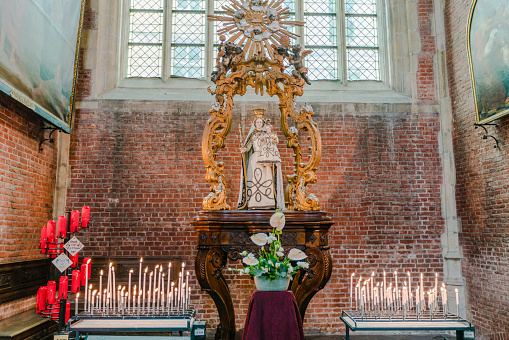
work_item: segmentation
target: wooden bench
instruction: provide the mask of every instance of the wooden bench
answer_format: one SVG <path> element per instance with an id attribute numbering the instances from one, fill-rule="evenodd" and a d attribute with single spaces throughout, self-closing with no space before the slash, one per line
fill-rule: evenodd
<path id="1" fill-rule="evenodd" d="M 2 320 L 0 320 L 0 340 L 16 340 L 27 339 L 31 340 L 46 339 L 52 339 L 53 335 L 57 330 L 57 323 L 47 318 L 43 318 L 34 312 L 36 310 L 30 310 L 25 312 L 24 312 Z"/>
<path id="2" fill-rule="evenodd" d="M 346 340 L 349 340 L 349 334 L 350 330 L 355 331 L 440 331 L 456 331 L 456 339 L 458 340 L 475 339 L 475 330 L 471 323 L 463 319 L 436 319 L 432 320 L 426 319 L 414 320 L 392 319 L 393 320 L 385 319 L 363 318 L 353 317 L 344 311 L 343 311 L 340 319 L 345 323 L 346 329 Z"/>

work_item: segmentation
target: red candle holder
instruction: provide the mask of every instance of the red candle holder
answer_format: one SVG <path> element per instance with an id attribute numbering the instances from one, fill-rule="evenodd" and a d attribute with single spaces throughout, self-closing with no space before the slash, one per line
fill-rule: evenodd
<path id="1" fill-rule="evenodd" d="M 59 286 L 58 295 L 59 299 L 67 299 L 68 291 L 68 284 L 69 278 L 66 276 L 61 276 L 59 280 Z"/>
<path id="2" fill-rule="evenodd" d="M 57 237 L 65 239 L 67 236 L 67 220 L 65 216 L 60 216 L 58 217 L 57 232 Z"/>
<path id="3" fill-rule="evenodd" d="M 47 226 L 43 226 L 41 230 L 41 238 L 40 243 L 41 253 L 47 253 Z"/>
<path id="4" fill-rule="evenodd" d="M 90 220 L 90 207 L 88 206 L 83 206 L 82 208 L 81 223 L 81 227 L 84 228 L 88 227 L 88 224 Z"/>
<path id="5" fill-rule="evenodd" d="M 70 225 L 70 231 L 71 233 L 78 232 L 79 230 L 79 215 L 80 215 L 78 210 L 73 210 L 72 212 L 71 210 Z"/>
<path id="6" fill-rule="evenodd" d="M 80 275 L 80 271 L 78 270 L 73 270 L 72 274 L 71 283 L 71 291 L 72 293 L 76 293 L 80 291 L 80 279 L 81 281 Z"/>

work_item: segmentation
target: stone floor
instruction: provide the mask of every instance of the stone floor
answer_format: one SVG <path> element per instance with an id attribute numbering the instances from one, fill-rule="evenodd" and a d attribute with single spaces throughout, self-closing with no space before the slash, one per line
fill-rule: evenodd
<path id="1" fill-rule="evenodd" d="M 446 334 L 437 333 L 426 335 L 409 334 L 389 335 L 361 334 L 354 334 L 350 333 L 350 340 L 453 340 L 457 337 Z M 342 335 L 335 335 L 331 336 L 323 335 L 311 335 L 304 337 L 308 340 L 344 340 L 346 336 Z M 242 336 L 242 332 L 237 332 L 235 340 L 241 340 Z M 213 340 L 213 337 L 207 337 L 207 340 Z"/>

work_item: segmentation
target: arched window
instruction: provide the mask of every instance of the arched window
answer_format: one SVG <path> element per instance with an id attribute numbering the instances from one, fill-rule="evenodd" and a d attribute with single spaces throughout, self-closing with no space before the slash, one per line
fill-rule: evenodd
<path id="1" fill-rule="evenodd" d="M 129 3 L 128 40 L 126 45 L 127 60 L 124 71 L 125 78 L 139 77 L 144 78 L 185 78 L 206 79 L 214 68 L 217 42 L 216 22 L 208 22 L 206 18 L 208 14 L 221 14 L 223 5 L 231 4 L 229 0 L 125 0 Z M 294 32 L 301 36 L 295 41 L 314 52 L 306 58 L 310 80 L 339 81 L 380 80 L 379 21 L 377 6 L 377 0 L 284 0 L 283 2 L 290 10 L 290 17 L 306 23 L 305 27 L 293 27 Z M 241 4 L 243 0 L 234 0 Z"/>

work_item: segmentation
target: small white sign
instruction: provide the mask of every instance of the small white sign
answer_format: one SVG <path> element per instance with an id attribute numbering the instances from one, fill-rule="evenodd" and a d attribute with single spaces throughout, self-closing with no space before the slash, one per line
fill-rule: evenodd
<path id="1" fill-rule="evenodd" d="M 68 268 L 72 263 L 72 261 L 66 255 L 62 253 L 56 258 L 52 261 L 52 262 L 60 272 L 62 272 Z"/>
<path id="2" fill-rule="evenodd" d="M 205 329 L 195 329 L 195 336 L 205 335 Z"/>
<path id="3" fill-rule="evenodd" d="M 465 331 L 464 334 L 464 338 L 465 340 L 468 339 L 475 339 L 475 332 L 473 331 Z"/>
<path id="4" fill-rule="evenodd" d="M 64 246 L 65 249 L 73 256 L 82 249 L 84 248 L 84 246 L 74 235 Z"/>

